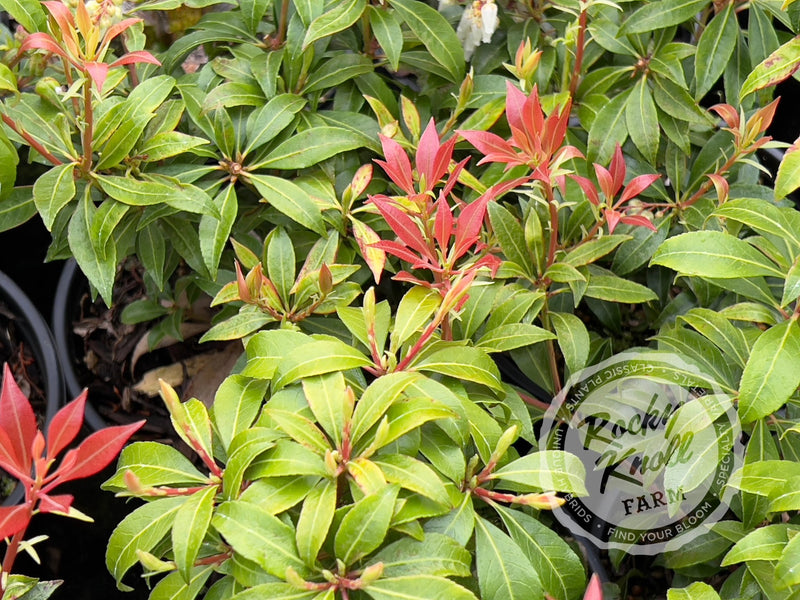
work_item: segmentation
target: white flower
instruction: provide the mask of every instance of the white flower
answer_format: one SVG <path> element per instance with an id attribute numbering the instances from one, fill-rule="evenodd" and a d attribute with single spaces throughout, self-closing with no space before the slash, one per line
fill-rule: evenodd
<path id="1" fill-rule="evenodd" d="M 465 58 L 469 61 L 477 45 L 490 42 L 491 38 L 499 23 L 497 12 L 497 6 L 494 0 L 475 0 L 466 7 L 463 13 L 457 29 L 457 35 L 464 48 Z"/>

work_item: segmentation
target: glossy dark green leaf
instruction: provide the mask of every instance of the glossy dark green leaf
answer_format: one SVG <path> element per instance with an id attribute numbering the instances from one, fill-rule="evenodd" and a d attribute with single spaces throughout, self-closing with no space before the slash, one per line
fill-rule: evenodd
<path id="1" fill-rule="evenodd" d="M 795 320 L 788 320 L 772 327 L 760 335 L 753 346 L 751 354 L 741 378 L 739 398 L 739 413 L 742 423 L 748 423 L 767 416 L 780 408 L 796 390 L 800 382 L 800 371 L 792 366 L 800 350 L 800 327 Z"/>
<path id="2" fill-rule="evenodd" d="M 360 136 L 345 128 L 321 126 L 308 129 L 293 136 L 279 145 L 259 164 L 259 168 L 282 169 L 292 170 L 305 168 L 316 165 L 324 160 L 350 150 L 362 147 L 364 143 Z"/>
<path id="3" fill-rule="evenodd" d="M 293 528 L 254 504 L 240 501 L 231 501 L 220 504 L 212 519 L 212 525 L 231 545 L 235 551 L 250 560 L 254 561 L 269 574 L 281 578 L 285 577 L 286 569 L 290 567 L 302 575 L 309 571 L 298 555 Z"/>
<path id="4" fill-rule="evenodd" d="M 421 4 L 412 0 L 392 0 L 390 4 L 413 33 L 425 46 L 431 55 L 445 70 L 450 80 L 454 82 L 461 82 L 464 76 L 465 66 L 464 52 L 461 43 L 452 27 L 442 15 L 426 4 Z"/>
<path id="5" fill-rule="evenodd" d="M 495 600 L 521 600 L 531 598 L 541 598 L 543 594 L 541 581 L 531 562 L 512 539 L 493 524 L 483 518 L 475 518 L 476 540 L 476 557 L 478 582 L 482 597 L 491 598 Z"/>
<path id="6" fill-rule="evenodd" d="M 291 181 L 272 176 L 264 175 L 249 174 L 248 179 L 256 188 L 263 198 L 281 212 L 293 220 L 323 236 L 326 230 L 320 209 L 308 193 Z"/>
<path id="7" fill-rule="evenodd" d="M 656 107 L 646 77 L 641 77 L 628 97 L 625 112 L 625 119 L 629 135 L 637 148 L 651 164 L 655 162 L 656 155 L 659 146 L 660 132 Z"/>
<path id="8" fill-rule="evenodd" d="M 52 230 L 53 223 L 60 210 L 66 206 L 75 197 L 76 191 L 73 175 L 76 163 L 67 163 L 52 168 L 37 179 L 33 186 L 33 199 L 37 210 L 48 230 Z"/>
<path id="9" fill-rule="evenodd" d="M 394 71 L 398 71 L 403 42 L 403 37 L 401 27 L 397 18 L 392 11 L 388 10 L 381 6 L 370 6 L 369 11 L 370 24 L 374 33 L 375 37 L 383 50 L 390 65 Z"/>
<path id="10" fill-rule="evenodd" d="M 707 93 L 722 75 L 730 58 L 734 51 L 738 40 L 739 28 L 733 4 L 727 4 L 708 24 L 703 31 L 697 44 L 697 50 L 695 56 L 695 98 L 700 99 Z"/>
<path id="11" fill-rule="evenodd" d="M 649 3 L 642 6 L 627 18 L 623 24 L 620 33 L 630 34 L 647 32 L 680 24 L 694 18 L 706 5 L 704 0 L 663 0 L 657 3 Z"/>
<path id="12" fill-rule="evenodd" d="M 353 505 L 342 520 L 334 540 L 334 549 L 336 558 L 341 560 L 347 565 L 352 565 L 355 561 L 378 548 L 383 542 L 388 532 L 399 488 L 395 485 L 387 485 L 381 491 L 364 497 Z"/>
<path id="13" fill-rule="evenodd" d="M 366 7 L 366 0 L 347 0 L 338 3 L 314 19 L 309 25 L 303 43 L 303 48 L 307 47 L 316 41 L 326 37 L 331 36 L 351 26 L 360 18 Z"/>
<path id="14" fill-rule="evenodd" d="M 177 567 L 185 582 L 191 581 L 191 573 L 201 545 L 210 524 L 217 487 L 209 486 L 205 490 L 196 492 L 187 498 L 186 502 L 181 505 L 176 513 L 172 529 L 172 546 Z"/>

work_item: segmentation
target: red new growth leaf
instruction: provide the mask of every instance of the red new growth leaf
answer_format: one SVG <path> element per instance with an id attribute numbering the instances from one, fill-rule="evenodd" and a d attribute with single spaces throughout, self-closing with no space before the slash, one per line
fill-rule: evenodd
<path id="1" fill-rule="evenodd" d="M 67 452 L 64 459 L 65 463 L 74 460 L 74 464 L 65 469 L 63 464 L 56 472 L 57 478 L 42 491 L 46 492 L 54 487 L 68 481 L 88 477 L 95 474 L 103 469 L 116 457 L 128 440 L 146 421 L 142 420 L 128 425 L 110 427 L 94 433 L 85 439 L 78 447 Z"/>
<path id="2" fill-rule="evenodd" d="M 628 183 L 620 197 L 618 204 L 623 204 L 629 200 L 634 198 L 656 181 L 661 176 L 656 174 L 647 174 L 645 175 L 637 176 Z"/>
<path id="3" fill-rule="evenodd" d="M 413 183 L 413 175 L 410 160 L 400 144 L 388 137 L 380 135 L 383 152 L 387 161 L 375 160 L 383 169 L 396 185 L 407 194 L 411 195 L 415 194 Z"/>
<path id="4" fill-rule="evenodd" d="M 47 430 L 47 458 L 54 458 L 75 439 L 79 432 L 83 423 L 87 390 L 84 390 L 78 397 L 60 409 L 52 419 Z"/>
<path id="5" fill-rule="evenodd" d="M 109 65 L 101 62 L 85 62 L 84 68 L 96 85 L 98 92 L 101 92 L 109 70 Z"/>
<path id="6" fill-rule="evenodd" d="M 583 600 L 604 600 L 603 595 L 602 589 L 602 585 L 597 574 L 593 574 L 591 578 L 585 594 Z"/>
<path id="7" fill-rule="evenodd" d="M 378 195 L 370 198 L 400 240 L 406 245 L 420 253 L 420 255 L 430 260 L 435 260 L 430 250 L 427 246 L 420 230 L 411 218 L 399 208 L 386 196 Z"/>
<path id="8" fill-rule="evenodd" d="M 14 451 L 13 446 L 8 436 L 4 430 L 0 429 L 0 468 L 5 469 L 8 473 L 21 480 L 26 482 L 31 480 L 31 464 L 22 462 L 16 455 Z"/>
<path id="9" fill-rule="evenodd" d="M 28 35 L 23 41 L 19 48 L 19 52 L 22 53 L 32 49 L 41 49 L 51 53 L 55 54 L 64 58 L 68 58 L 66 53 L 49 34 L 38 32 Z"/>
<path id="10" fill-rule="evenodd" d="M 474 244 L 478 241 L 483 221 L 489 200 L 491 199 L 489 194 L 484 194 L 468 205 L 462 210 L 456 223 L 455 239 L 453 252 L 451 260 L 455 260 L 459 258 Z"/>
<path id="11" fill-rule="evenodd" d="M 446 254 L 453 228 L 454 220 L 451 209 L 446 200 L 444 194 L 440 194 L 436 207 L 436 214 L 434 224 L 434 234 L 436 242 L 443 254 Z"/>
<path id="12" fill-rule="evenodd" d="M 428 191 L 447 173 L 456 140 L 455 136 L 442 145 L 432 117 L 421 137 L 417 150 L 416 161 L 417 170 L 420 177 L 425 182 L 424 189 Z"/>
<path id="13" fill-rule="evenodd" d="M 160 66 L 161 64 L 152 54 L 146 51 L 135 51 L 126 54 L 109 65 L 110 67 L 114 67 L 131 64 L 140 63 L 148 63 Z"/>
<path id="14" fill-rule="evenodd" d="M 478 149 L 484 156 L 478 163 L 479 165 L 488 162 L 496 162 L 507 163 L 507 169 L 522 162 L 518 158 L 516 153 L 511 145 L 506 140 L 495 134 L 482 131 L 465 131 L 459 130 L 458 133 L 460 135 Z"/>
<path id="15" fill-rule="evenodd" d="M 0 393 L 0 427 L 6 434 L 20 466 L 26 465 L 29 470 L 31 463 L 31 456 L 30 451 L 37 429 L 36 418 L 29 402 L 18 386 L 9 367 L 5 363 L 3 371 L 2 393 Z"/>
<path id="16" fill-rule="evenodd" d="M 739 114 L 735 108 L 728 104 L 718 104 L 711 107 L 709 110 L 716 112 L 726 123 L 730 129 L 738 129 L 740 122 L 740 118 Z"/>
<path id="17" fill-rule="evenodd" d="M 0 538 L 7 538 L 25 529 L 30 521 L 31 517 L 29 507 L 25 504 L 8 507 L 0 507 Z"/>
<path id="18" fill-rule="evenodd" d="M 74 499 L 73 495 L 65 494 L 59 495 L 42 495 L 40 498 L 39 511 L 43 513 L 50 513 L 54 512 L 63 513 L 68 513 Z"/>

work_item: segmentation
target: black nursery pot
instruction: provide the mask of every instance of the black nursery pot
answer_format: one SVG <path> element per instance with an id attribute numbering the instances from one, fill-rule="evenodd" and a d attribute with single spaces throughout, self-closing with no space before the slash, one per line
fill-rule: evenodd
<path id="1" fill-rule="evenodd" d="M 83 389 L 79 381 L 73 358 L 80 352 L 75 345 L 72 330 L 72 324 L 76 316 L 75 311 L 80 303 L 80 299 L 84 292 L 83 286 L 79 285 L 82 274 L 75 259 L 66 262 L 59 279 L 56 290 L 53 307 L 52 324 L 56 348 L 61 361 L 61 366 L 68 396 L 73 397 L 77 396 Z M 99 430 L 108 425 L 91 404 L 87 402 L 85 412 L 85 422 L 92 430 Z"/>
<path id="2" fill-rule="evenodd" d="M 44 319 L 28 297 L 13 280 L 4 273 L 0 271 L 0 300 L 10 313 L 9 319 L 13 320 L 13 325 L 22 342 L 31 352 L 34 358 L 45 400 L 44 415 L 44 422 L 48 424 L 64 401 L 64 387 L 56 347 L 51 332 Z M 5 501 L 7 505 L 17 504 L 23 495 L 23 489 L 19 485 Z"/>

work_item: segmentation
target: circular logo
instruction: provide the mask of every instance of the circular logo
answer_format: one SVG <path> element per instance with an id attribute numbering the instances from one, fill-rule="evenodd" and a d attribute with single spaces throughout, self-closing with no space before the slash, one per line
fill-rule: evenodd
<path id="1" fill-rule="evenodd" d="M 672 353 L 645 350 L 620 354 L 574 375 L 551 405 L 542 422 L 540 448 L 568 451 L 580 458 L 585 467 L 588 496 L 567 495 L 562 509 L 554 512 L 558 520 L 576 534 L 590 538 L 599 547 L 649 555 L 676 549 L 707 530 L 701 525 L 717 522 L 728 509 L 728 502 L 735 492 L 725 485 L 731 474 L 741 466 L 744 449 L 737 413 L 730 398 L 712 378 Z"/>

